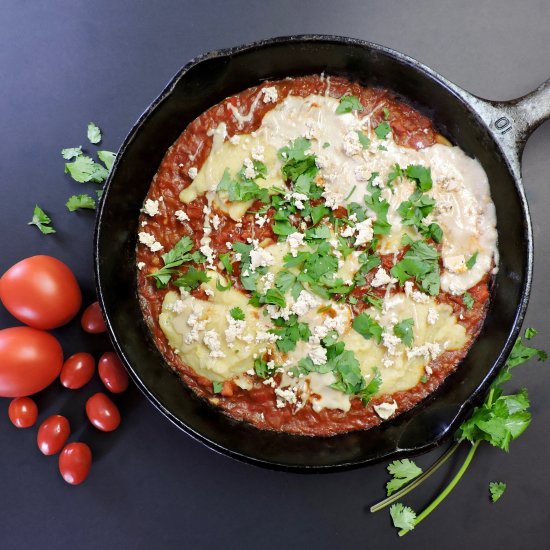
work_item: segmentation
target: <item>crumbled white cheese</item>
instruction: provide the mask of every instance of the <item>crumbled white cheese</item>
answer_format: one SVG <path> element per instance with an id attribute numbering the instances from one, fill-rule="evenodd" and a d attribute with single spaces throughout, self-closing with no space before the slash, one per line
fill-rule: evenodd
<path id="1" fill-rule="evenodd" d="M 268 272 L 260 278 L 260 290 L 264 295 L 269 289 L 273 288 L 275 276 L 275 274 L 271 272 Z"/>
<path id="2" fill-rule="evenodd" d="M 341 236 L 347 238 L 347 237 L 351 237 L 355 234 L 356 228 L 356 226 L 354 226 L 348 225 L 350 226 L 346 226 L 344 230 L 341 232 Z"/>
<path id="3" fill-rule="evenodd" d="M 260 145 L 253 149 L 251 153 L 252 159 L 258 161 L 263 162 L 264 160 L 264 147 Z"/>
<path id="4" fill-rule="evenodd" d="M 268 218 L 267 216 L 263 216 L 258 213 L 256 213 L 255 216 L 255 224 L 260 227 L 263 227 L 268 220 Z"/>
<path id="5" fill-rule="evenodd" d="M 229 142 L 234 145 L 236 145 L 238 144 L 240 140 L 240 136 L 238 135 L 234 135 L 229 138 Z"/>
<path id="6" fill-rule="evenodd" d="M 417 357 L 424 357 L 426 361 L 436 359 L 444 350 L 445 346 L 435 342 L 427 342 L 424 344 L 407 350 L 407 356 L 409 359 Z"/>
<path id="7" fill-rule="evenodd" d="M 360 246 L 370 242 L 373 237 L 372 218 L 368 218 L 363 221 L 356 224 L 357 235 L 355 242 L 355 246 Z"/>
<path id="8" fill-rule="evenodd" d="M 211 358 L 220 358 L 225 357 L 225 353 L 221 350 L 221 346 L 219 337 L 218 333 L 214 330 L 209 330 L 204 333 L 203 338 L 203 342 L 210 351 L 209 356 Z"/>
<path id="9" fill-rule="evenodd" d="M 212 227 L 216 230 L 219 228 L 221 221 L 218 215 L 216 214 L 212 217 L 211 221 Z"/>
<path id="10" fill-rule="evenodd" d="M 268 103 L 275 103 L 278 99 L 278 93 L 276 88 L 272 86 L 273 87 L 266 87 L 261 90 L 261 92 L 263 95 L 263 102 L 267 104 Z"/>
<path id="11" fill-rule="evenodd" d="M 308 196 L 304 194 L 295 192 L 291 194 L 291 196 L 297 209 L 299 210 L 303 210 L 304 208 L 304 201 L 308 201 Z"/>
<path id="12" fill-rule="evenodd" d="M 159 212 L 159 201 L 157 200 L 147 199 L 144 204 L 143 211 L 148 215 L 152 217 L 158 214 Z"/>
<path id="13" fill-rule="evenodd" d="M 382 403 L 378 405 L 374 405 L 374 409 L 376 413 L 382 420 L 386 420 L 393 416 L 396 411 L 398 406 L 394 400 L 392 403 Z"/>
<path id="14" fill-rule="evenodd" d="M 189 221 L 189 217 L 185 211 L 181 210 L 177 210 L 176 212 L 175 210 L 175 215 L 178 220 L 178 221 L 182 222 Z"/>
<path id="15" fill-rule="evenodd" d="M 138 262 L 137 265 L 138 269 L 141 270 L 146 266 L 145 262 Z"/>
<path id="16" fill-rule="evenodd" d="M 390 284 L 393 284 L 397 282 L 397 279 L 391 277 L 385 269 L 381 267 L 379 267 L 371 284 L 372 287 L 378 287 Z"/>
<path id="17" fill-rule="evenodd" d="M 320 300 L 310 293 L 304 290 L 302 290 L 299 295 L 298 298 L 291 308 L 292 312 L 300 316 L 304 315 L 312 309 L 316 308 L 321 304 Z"/>
<path id="18" fill-rule="evenodd" d="M 402 343 L 400 338 L 393 334 L 393 332 L 385 331 L 382 334 L 382 342 L 383 346 L 387 349 L 389 355 L 399 355 L 399 351 L 396 348 Z"/>
<path id="19" fill-rule="evenodd" d="M 244 172 L 244 177 L 248 179 L 253 179 L 257 176 L 253 163 L 253 161 L 249 158 L 248 157 L 244 159 L 243 164 L 245 169 Z"/>
<path id="20" fill-rule="evenodd" d="M 149 248 L 152 252 L 156 252 L 163 249 L 163 245 L 158 242 L 153 235 L 145 232 L 139 232 L 138 237 L 140 242 Z"/>
<path id="21" fill-rule="evenodd" d="M 427 323 L 430 325 L 435 325 L 439 317 L 439 314 L 435 308 L 430 307 L 428 310 L 427 319 Z"/>
<path id="22" fill-rule="evenodd" d="M 193 180 L 197 177 L 198 173 L 198 171 L 197 167 L 191 167 L 188 172 L 189 177 Z"/>
<path id="23" fill-rule="evenodd" d="M 327 351 L 325 347 L 319 346 L 315 346 L 310 349 L 308 354 L 312 361 L 314 365 L 322 365 L 326 363 L 327 359 Z"/>
<path id="24" fill-rule="evenodd" d="M 286 242 L 289 244 L 290 248 L 291 255 L 295 257 L 297 256 L 298 248 L 304 244 L 304 240 L 305 236 L 304 234 L 298 232 L 294 232 L 287 236 Z"/>
<path id="25" fill-rule="evenodd" d="M 322 196 L 325 200 L 325 205 L 330 208 L 334 210 L 338 208 L 343 201 L 343 195 L 337 192 L 332 191 L 327 189 L 325 189 L 322 194 Z"/>
<path id="26" fill-rule="evenodd" d="M 250 270 L 254 272 L 258 267 L 264 267 L 272 265 L 275 261 L 273 255 L 268 251 L 260 247 L 256 247 L 258 248 L 253 248 L 250 252 Z"/>
<path id="27" fill-rule="evenodd" d="M 292 388 L 283 389 L 279 388 L 275 388 L 275 393 L 277 397 L 276 404 L 277 408 L 282 408 L 289 404 L 297 404 L 297 387 L 290 387 Z"/>
<path id="28" fill-rule="evenodd" d="M 363 150 L 363 148 L 359 140 L 358 135 L 356 131 L 350 131 L 343 137 L 342 147 L 345 154 L 350 157 L 359 153 Z"/>

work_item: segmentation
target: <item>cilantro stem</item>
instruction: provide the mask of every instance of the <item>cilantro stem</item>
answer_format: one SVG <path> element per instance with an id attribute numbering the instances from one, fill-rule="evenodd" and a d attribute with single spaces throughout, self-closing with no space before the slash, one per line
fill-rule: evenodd
<path id="1" fill-rule="evenodd" d="M 414 525 L 415 527 L 429 515 L 452 491 L 467 470 L 481 441 L 477 440 L 472 446 L 464 462 L 459 470 L 452 480 L 433 502 L 424 510 L 418 515 L 414 521 Z M 398 534 L 402 536 L 410 531 L 406 529 L 401 529 Z"/>
<path id="2" fill-rule="evenodd" d="M 413 490 L 421 484 L 440 468 L 455 452 L 461 444 L 461 441 L 454 443 L 440 458 L 418 477 L 409 484 L 390 496 L 371 507 L 370 512 L 377 512 L 390 505 Z"/>

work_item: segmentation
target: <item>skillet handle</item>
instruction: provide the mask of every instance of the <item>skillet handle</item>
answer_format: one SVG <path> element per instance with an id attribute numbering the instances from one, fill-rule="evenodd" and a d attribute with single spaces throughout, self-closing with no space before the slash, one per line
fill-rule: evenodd
<path id="1" fill-rule="evenodd" d="M 512 168 L 518 178 L 520 174 L 520 161 L 526 141 L 538 126 L 550 118 L 550 78 L 532 92 L 519 98 L 507 101 L 491 101 L 475 98 L 474 102 L 477 106 L 478 112 L 488 124 L 496 139 L 501 145 L 510 162 Z"/>

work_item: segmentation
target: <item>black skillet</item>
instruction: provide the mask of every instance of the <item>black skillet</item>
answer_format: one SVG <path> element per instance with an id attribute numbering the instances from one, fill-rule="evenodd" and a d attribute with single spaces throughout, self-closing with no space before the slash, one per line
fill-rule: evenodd
<path id="1" fill-rule="evenodd" d="M 537 126 L 550 116 L 550 80 L 525 97 L 509 102 L 492 102 L 473 96 L 416 61 L 390 49 L 355 39 L 317 35 L 277 38 L 235 48 L 208 53 L 189 62 L 138 120 L 122 145 L 109 178 L 97 220 L 94 251 L 98 293 L 113 344 L 124 361 L 135 383 L 158 409 L 179 428 L 216 451 L 260 466 L 297 471 L 325 471 L 355 467 L 391 457 L 420 453 L 434 447 L 451 435 L 464 417 L 481 398 L 508 355 L 522 324 L 530 292 L 533 266 L 533 239 L 528 207 L 521 182 L 520 158 L 526 139 Z M 458 370 L 431 396 L 414 409 L 374 429 L 327 438 L 294 436 L 261 430 L 233 421 L 194 396 L 169 370 L 142 319 L 136 292 L 135 252 L 138 214 L 152 179 L 164 155 L 190 121 L 221 100 L 265 80 L 324 72 L 328 74 L 344 75 L 365 85 L 390 89 L 433 119 L 439 131 L 471 156 L 479 160 L 488 174 L 498 220 L 500 266 L 493 291 L 491 307 L 481 334 Z"/>

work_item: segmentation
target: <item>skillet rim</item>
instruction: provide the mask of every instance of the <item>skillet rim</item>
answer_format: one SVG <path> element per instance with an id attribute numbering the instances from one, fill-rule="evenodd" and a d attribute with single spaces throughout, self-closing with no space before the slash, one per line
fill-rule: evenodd
<path id="1" fill-rule="evenodd" d="M 388 47 L 364 40 L 336 35 L 314 34 L 304 34 L 275 37 L 233 47 L 213 50 L 192 58 L 176 73 L 156 98 L 142 113 L 127 134 L 117 154 L 106 183 L 96 218 L 93 247 L 95 286 L 98 298 L 112 344 L 124 363 L 133 381 L 155 407 L 178 428 L 216 452 L 247 463 L 274 469 L 295 472 L 327 472 L 348 470 L 394 458 L 421 454 L 440 446 L 456 429 L 469 411 L 480 401 L 506 360 L 519 333 L 524 319 L 531 291 L 534 264 L 532 222 L 519 171 L 516 169 L 518 150 L 507 150 L 489 123 L 484 120 L 483 115 L 490 116 L 490 110 L 495 108 L 491 102 L 477 97 L 456 85 L 427 66 L 409 56 Z M 320 465 L 283 463 L 253 457 L 226 447 L 208 438 L 188 425 L 168 409 L 150 390 L 133 368 L 115 332 L 108 313 L 102 288 L 103 279 L 100 262 L 100 243 L 102 220 L 111 188 L 120 160 L 152 113 L 172 93 L 179 82 L 193 67 L 211 59 L 230 57 L 240 53 L 279 44 L 293 42 L 314 42 L 356 46 L 388 55 L 402 64 L 422 73 L 455 97 L 473 116 L 477 125 L 483 127 L 497 146 L 506 162 L 506 169 L 512 178 L 522 211 L 523 230 L 523 241 L 526 246 L 525 255 L 525 271 L 521 287 L 521 293 L 514 320 L 503 347 L 485 376 L 465 401 L 458 405 L 453 418 L 437 436 L 424 444 L 409 448 L 400 448 L 397 441 L 394 450 L 369 458 L 344 463 Z"/>

